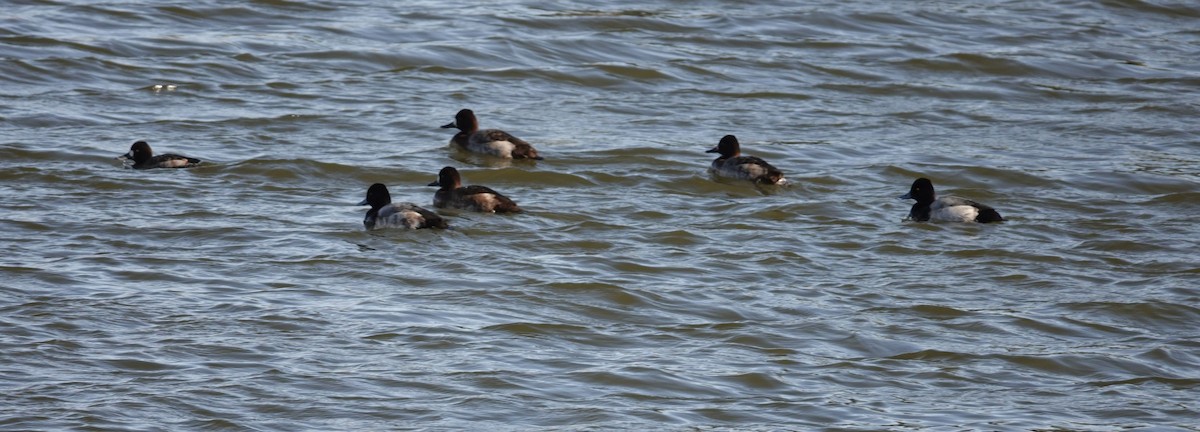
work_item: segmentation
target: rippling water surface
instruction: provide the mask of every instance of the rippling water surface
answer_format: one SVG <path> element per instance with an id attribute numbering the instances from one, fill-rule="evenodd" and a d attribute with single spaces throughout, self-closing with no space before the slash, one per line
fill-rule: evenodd
<path id="1" fill-rule="evenodd" d="M 1200 66 L 1200 6 L 1186 1 L 750 2 L 597 2 L 247 1 L 16 1 L 0 11 L 0 159 L 0 428 L 8 430 L 393 430 L 397 429 L 766 430 L 1200 430 L 1200 265 L 1196 257 L 1200 203 Z M 446 212 L 453 230 L 363 232 L 360 201 L 371 182 L 387 183 L 395 199 L 430 204 L 435 173 L 443 166 L 459 167 L 468 184 L 486 184 L 516 199 L 528 212 L 512 216 Z M 1001 225 L 903 223 L 911 202 L 894 199 L 924 175 L 940 190 L 991 204 L 1010 220 Z M 446 124 L 461 107 L 476 110 L 483 127 L 501 127 L 535 144 L 546 160 L 508 163 L 448 149 Z M 793 185 L 770 190 L 708 176 L 709 150 L 726 133 L 786 172 Z M 133 171 L 112 160 L 136 140 L 208 161 L 190 170 Z"/>

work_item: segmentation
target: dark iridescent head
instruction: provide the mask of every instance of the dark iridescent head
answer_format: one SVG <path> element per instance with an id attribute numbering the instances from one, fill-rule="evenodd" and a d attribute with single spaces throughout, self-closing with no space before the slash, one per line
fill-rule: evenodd
<path id="1" fill-rule="evenodd" d="M 724 158 L 737 157 L 740 153 L 740 145 L 737 139 L 734 135 L 725 135 L 719 142 L 717 146 L 705 152 L 708 153 L 719 153 L 723 159 Z"/>
<path id="2" fill-rule="evenodd" d="M 461 178 L 459 173 L 455 168 L 447 166 L 441 169 L 438 175 L 438 179 L 434 182 L 431 183 L 427 186 L 439 186 L 444 189 L 456 189 L 461 186 Z"/>
<path id="3" fill-rule="evenodd" d="M 379 209 L 391 203 L 390 193 L 384 184 L 376 183 L 370 186 L 366 194 L 366 198 L 357 205 L 370 205 L 372 209 Z"/>
<path id="4" fill-rule="evenodd" d="M 935 192 L 931 181 L 926 178 L 919 178 L 914 181 L 908 193 L 899 197 L 899 199 L 911 199 L 915 200 L 919 203 L 932 203 L 935 199 Z"/>
<path id="5" fill-rule="evenodd" d="M 454 122 L 441 126 L 443 128 L 456 128 L 465 132 L 472 132 L 478 129 L 478 125 L 477 120 L 472 110 L 468 109 L 461 109 L 456 115 Z"/>
<path id="6" fill-rule="evenodd" d="M 138 141 L 133 143 L 129 152 L 117 158 L 120 159 L 126 159 L 134 161 L 137 165 L 152 158 L 152 150 L 146 141 Z"/>

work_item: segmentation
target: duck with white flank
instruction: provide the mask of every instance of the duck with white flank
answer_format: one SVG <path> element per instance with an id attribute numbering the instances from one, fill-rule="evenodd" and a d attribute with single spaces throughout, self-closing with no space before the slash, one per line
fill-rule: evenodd
<path id="1" fill-rule="evenodd" d="M 782 172 L 762 159 L 757 157 L 740 155 L 740 145 L 735 135 L 725 135 L 716 146 L 705 153 L 719 153 L 719 157 L 712 162 L 710 170 L 719 176 L 729 178 L 747 180 L 766 185 L 783 185 L 787 183 Z"/>
<path id="2" fill-rule="evenodd" d="M 906 220 L 920 221 L 969 222 L 987 223 L 1004 221 L 1000 214 L 992 207 L 962 198 L 951 196 L 936 197 L 934 188 L 931 181 L 926 178 L 918 178 L 912 185 L 908 193 L 899 197 L 899 199 L 911 199 L 916 200 Z"/>
<path id="3" fill-rule="evenodd" d="M 357 205 L 370 205 L 371 209 L 367 212 L 363 221 L 364 225 L 367 230 L 390 228 L 405 228 L 410 229 L 433 228 L 447 228 L 448 225 L 444 219 L 436 213 L 420 207 L 412 203 L 404 202 L 395 203 L 391 201 L 390 193 L 384 184 L 377 183 L 370 186 L 367 192 L 366 198 Z"/>
<path id="4" fill-rule="evenodd" d="M 444 167 L 439 173 L 437 181 L 429 184 L 429 186 L 440 186 L 439 190 L 435 193 L 433 203 L 436 208 L 454 208 L 482 212 L 507 213 L 514 213 L 522 211 L 513 200 L 487 187 L 478 185 L 466 186 L 461 186 L 461 178 L 457 170 L 452 167 Z"/>
<path id="5" fill-rule="evenodd" d="M 193 167 L 200 164 L 201 160 L 194 158 L 172 154 L 153 155 L 151 148 L 147 142 L 143 141 L 138 141 L 132 144 L 130 151 L 126 154 L 116 158 L 120 160 L 133 160 L 132 168 L 137 169 L 168 168 L 184 168 Z"/>
<path id="6" fill-rule="evenodd" d="M 527 142 L 499 129 L 479 129 L 478 121 L 471 109 L 462 109 L 456 114 L 456 121 L 445 125 L 441 128 L 456 128 L 460 131 L 450 140 L 451 144 L 472 152 L 490 155 L 507 159 L 527 159 L 542 160 L 537 151 Z"/>

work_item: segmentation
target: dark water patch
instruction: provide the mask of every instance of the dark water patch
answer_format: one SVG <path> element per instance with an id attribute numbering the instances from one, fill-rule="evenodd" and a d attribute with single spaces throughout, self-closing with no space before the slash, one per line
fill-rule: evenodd
<path id="1" fill-rule="evenodd" d="M 1141 205 L 1156 206 L 1163 206 L 1167 208 L 1173 208 L 1184 211 L 1195 210 L 1200 203 L 1200 192 L 1175 192 L 1161 195 L 1150 199 L 1141 203 Z"/>
<path id="2" fill-rule="evenodd" d="M 552 335 L 555 337 L 562 337 L 567 334 L 574 333 L 588 332 L 588 329 L 578 326 L 558 324 L 524 323 L 510 323 L 485 328 L 484 330 L 499 331 L 525 337 L 533 337 L 545 335 Z"/>
<path id="3" fill-rule="evenodd" d="M 708 243 L 713 239 L 691 233 L 693 232 L 678 230 L 666 232 L 652 233 L 644 237 L 644 241 L 654 244 L 682 247 L 693 246 Z"/>
<path id="4" fill-rule="evenodd" d="M 1099 387 L 1124 386 L 1140 386 L 1160 384 L 1175 390 L 1188 390 L 1196 388 L 1200 384 L 1200 380 L 1162 377 L 1143 377 L 1141 378 L 1135 378 L 1120 380 L 1091 382 L 1090 384 Z"/>
<path id="5" fill-rule="evenodd" d="M 913 312 L 921 316 L 933 319 L 954 319 L 972 316 L 971 312 L 957 309 L 950 307 L 938 305 L 916 305 L 909 308 Z"/>
<path id="6" fill-rule="evenodd" d="M 1086 171 L 1067 175 L 1063 180 L 1064 185 L 1079 190 L 1100 191 L 1107 198 L 1116 202 L 1133 199 L 1141 195 L 1148 195 L 1153 196 L 1171 193 L 1188 193 L 1194 189 L 1195 183 L 1178 178 L 1145 176 L 1127 172 L 1108 172 Z"/>
<path id="7" fill-rule="evenodd" d="M 319 51 L 293 51 L 278 55 L 291 60 L 306 60 L 302 63 L 329 69 L 351 71 L 356 74 L 363 74 L 383 71 L 398 72 L 405 72 L 434 66 L 446 61 L 440 55 L 431 53 L 426 50 L 410 50 L 398 52 L 381 52 L 368 50 L 354 49 L 355 50 Z"/>
<path id="8" fill-rule="evenodd" d="M 1139 0 L 1112 0 L 1101 2 L 1101 5 L 1106 7 L 1124 10 L 1164 18 L 1169 18 L 1173 23 L 1179 19 L 1195 18 L 1200 17 L 1200 8 L 1193 4 L 1186 2 L 1151 2 Z"/>
<path id="9" fill-rule="evenodd" d="M 159 12 L 158 17 L 171 20 L 178 24 L 209 25 L 216 23 L 229 24 L 256 25 L 269 24 L 280 19 L 280 15 L 247 7 L 225 7 L 198 5 L 192 5 L 188 7 L 176 6 L 159 6 L 153 9 Z"/>
<path id="10" fill-rule="evenodd" d="M 1200 364 L 1200 359 L 1193 352 L 1189 350 L 1187 344 L 1178 344 L 1177 346 L 1163 347 L 1156 347 L 1140 354 L 1136 357 L 1165 368 L 1170 368 L 1178 376 L 1186 376 L 1188 370 L 1192 369 L 1198 364 Z"/>
<path id="11" fill-rule="evenodd" d="M 639 11 L 593 11 L 584 10 L 559 12 L 547 17 L 551 19 L 528 19 L 504 16 L 497 17 L 501 20 L 516 25 L 520 28 L 545 28 L 557 30 L 577 32 L 582 31 L 592 31 L 604 33 L 692 33 L 700 28 L 679 22 L 676 15 L 670 13 Z"/>
<path id="12" fill-rule="evenodd" d="M 1038 332 L 1056 338 L 1065 338 L 1076 339 L 1085 338 L 1093 334 L 1090 328 L 1078 328 L 1074 325 L 1056 320 L 1044 318 L 1029 318 L 1019 317 L 1012 320 L 1012 325 L 1024 332 Z"/>
<path id="13" fill-rule="evenodd" d="M 631 366 L 608 370 L 586 371 L 571 373 L 572 379 L 596 386 L 602 391 L 637 401 L 649 402 L 663 398 L 684 398 L 689 399 L 721 396 L 723 392 L 717 389 L 697 383 L 683 376 L 666 371 L 644 367 Z M 654 393 L 646 392 L 647 388 L 657 389 Z"/>
<path id="14" fill-rule="evenodd" d="M 140 38 L 133 37 L 107 41 L 104 47 L 111 51 L 115 56 L 133 59 L 142 58 L 148 60 L 156 60 L 152 62 L 137 62 L 138 69 L 157 69 L 169 64 L 178 65 L 182 71 L 184 63 L 178 61 L 191 61 L 199 58 L 222 57 L 231 57 L 237 53 L 236 47 L 221 43 L 215 43 L 207 38 L 151 37 Z M 167 58 L 176 61 L 168 63 Z"/>
<path id="15" fill-rule="evenodd" d="M 1123 303 L 1101 302 L 1066 304 L 1062 305 L 1070 310 L 1090 313 L 1098 321 L 1102 318 L 1111 321 L 1109 325 L 1128 327 L 1135 329 L 1142 329 L 1153 328 L 1175 332 L 1182 331 L 1184 324 L 1200 315 L 1200 310 L 1188 305 L 1157 302 L 1137 302 Z"/>
<path id="16" fill-rule="evenodd" d="M 658 70 L 654 69 L 643 68 L 631 65 L 611 64 L 596 64 L 594 67 L 619 79 L 625 79 L 639 81 L 643 81 L 663 79 L 672 79 L 673 77 Z"/>
<path id="17" fill-rule="evenodd" d="M 90 115 L 73 115 L 69 113 L 48 113 L 42 112 L 10 116 L 5 119 L 7 123 L 23 128 L 31 128 L 35 129 L 46 128 L 83 127 L 100 124 L 100 122 L 96 120 Z"/>
<path id="18" fill-rule="evenodd" d="M 626 74 L 631 78 L 657 78 L 662 76 L 662 72 L 647 70 L 639 65 L 665 65 L 675 58 L 651 45 L 639 44 L 631 44 L 626 41 L 594 34 L 590 34 L 586 37 L 572 36 L 559 39 L 525 39 L 504 47 L 510 51 L 505 54 L 535 65 L 541 64 L 547 59 L 558 60 L 545 66 L 551 68 L 564 65 L 572 65 L 602 69 L 607 65 L 625 65 L 629 70 L 605 70 L 615 74 Z"/>
<path id="19" fill-rule="evenodd" d="M 754 99 L 752 100 L 769 99 L 800 100 L 808 100 L 813 98 L 807 94 L 763 91 L 739 92 L 706 91 L 701 89 L 700 93 L 724 98 L 737 99 Z"/>
<path id="20" fill-rule="evenodd" d="M 1046 71 L 1040 71 L 1027 63 L 1011 58 L 1003 58 L 973 53 L 957 53 L 934 58 L 914 59 L 907 60 L 897 65 L 903 68 L 910 69 L 915 73 L 927 72 L 938 73 L 959 73 L 972 74 L 978 76 L 1018 76 L 1039 75 Z"/>
<path id="21" fill-rule="evenodd" d="M 156 372 L 175 368 L 169 365 L 156 362 L 137 359 L 109 359 L 103 361 L 111 367 L 126 372 Z"/>
<path id="22" fill-rule="evenodd" d="M 271 8 L 291 11 L 310 12 L 327 12 L 336 11 L 338 7 L 331 5 L 327 5 L 320 2 L 305 2 L 289 0 L 253 0 L 252 4 L 265 6 Z"/>
<path id="23" fill-rule="evenodd" d="M 1172 249 L 1163 245 L 1143 243 L 1139 241 L 1125 240 L 1093 240 L 1091 241 L 1086 241 L 1076 246 L 1076 249 L 1100 251 L 1115 253 L 1150 253 L 1171 251 Z"/>
<path id="24" fill-rule="evenodd" d="M 82 54 L 101 56 L 110 56 L 117 53 L 109 47 L 89 44 L 67 40 L 56 39 L 48 37 L 31 35 L 16 35 L 0 38 L 1 43 L 18 47 L 29 47 L 23 56 L 19 51 L 13 53 L 13 57 L 37 60 L 52 59 L 61 57 L 77 57 Z M 49 55 L 55 53 L 59 55 Z"/>

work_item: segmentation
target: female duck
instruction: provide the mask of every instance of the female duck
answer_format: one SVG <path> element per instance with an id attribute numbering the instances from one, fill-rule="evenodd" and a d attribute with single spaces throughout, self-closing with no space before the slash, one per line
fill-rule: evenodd
<path id="1" fill-rule="evenodd" d="M 740 156 L 740 145 L 735 135 L 725 135 L 716 146 L 705 153 L 720 153 L 719 157 L 712 162 L 710 170 L 720 176 L 737 179 L 751 180 L 756 183 L 770 185 L 782 185 L 787 183 L 781 171 L 760 158 L 751 156 Z"/>
<path id="2" fill-rule="evenodd" d="M 405 228 L 410 229 L 433 228 L 448 228 L 448 223 L 436 213 L 407 202 L 395 203 L 391 202 L 390 194 L 385 185 L 377 183 L 370 186 L 367 192 L 366 198 L 357 205 L 370 205 L 371 209 L 366 213 L 363 223 L 367 230 L 390 228 Z"/>
<path id="3" fill-rule="evenodd" d="M 456 113 L 456 121 L 443 126 L 441 128 L 456 128 L 460 130 L 450 141 L 451 145 L 456 145 L 469 151 L 491 155 L 507 159 L 527 159 L 542 160 L 537 151 L 528 143 L 501 130 L 495 129 L 479 129 L 478 121 L 471 109 L 463 109 Z"/>
<path id="4" fill-rule="evenodd" d="M 909 192 L 898 199 L 914 199 L 917 203 L 913 205 L 907 219 L 915 221 L 976 222 L 984 223 L 1005 221 L 1000 214 L 991 207 L 962 198 L 951 196 L 937 198 L 931 181 L 926 178 L 918 178 L 912 185 Z"/>
<path id="5" fill-rule="evenodd" d="M 482 212 L 513 213 L 522 211 L 513 200 L 487 187 L 474 185 L 465 187 L 461 185 L 461 178 L 457 170 L 452 167 L 445 167 L 439 172 L 438 180 L 428 186 L 440 186 L 439 190 L 435 193 L 433 203 L 436 208 L 454 208 Z"/>
<path id="6" fill-rule="evenodd" d="M 186 168 L 195 166 L 199 164 L 201 160 L 184 156 L 172 154 L 165 154 L 154 156 L 150 147 L 146 141 L 136 141 L 132 146 L 128 153 L 117 158 L 121 160 L 133 160 L 132 168 L 137 169 L 168 168 Z"/>

